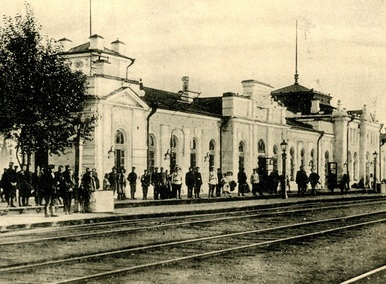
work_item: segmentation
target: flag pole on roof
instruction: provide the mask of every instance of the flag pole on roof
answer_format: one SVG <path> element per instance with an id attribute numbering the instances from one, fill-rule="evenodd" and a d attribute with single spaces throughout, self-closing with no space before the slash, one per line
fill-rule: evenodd
<path id="1" fill-rule="evenodd" d="M 295 85 L 299 84 L 298 83 L 299 74 L 298 73 L 298 65 L 297 67 L 298 61 L 298 22 L 296 19 L 296 39 L 295 56 L 295 76 L 294 74 L 295 81 Z"/>

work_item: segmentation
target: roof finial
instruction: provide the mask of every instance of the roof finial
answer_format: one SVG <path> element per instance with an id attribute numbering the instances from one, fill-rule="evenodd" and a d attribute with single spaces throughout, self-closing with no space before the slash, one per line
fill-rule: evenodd
<path id="1" fill-rule="evenodd" d="M 296 42 L 295 59 L 295 72 L 294 79 L 295 77 L 295 82 L 296 86 L 298 84 L 298 80 L 299 76 L 297 68 L 298 54 L 298 22 L 296 19 Z"/>

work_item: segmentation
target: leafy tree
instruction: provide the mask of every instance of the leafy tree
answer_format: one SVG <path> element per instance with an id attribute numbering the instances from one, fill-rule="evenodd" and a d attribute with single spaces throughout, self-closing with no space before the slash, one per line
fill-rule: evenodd
<path id="1" fill-rule="evenodd" d="M 53 40 L 41 36 L 40 31 L 41 27 L 37 24 L 32 10 L 29 4 L 25 4 L 26 16 L 18 15 L 13 18 L 4 16 L 4 26 L 0 31 L 0 131 L 8 138 L 15 140 L 17 144 L 16 149 L 23 157 L 27 156 L 29 161 L 32 153 L 61 154 L 66 147 L 72 146 L 69 137 L 79 134 L 83 136 L 88 136 L 93 127 L 85 127 L 86 131 L 79 132 L 74 125 L 80 122 L 78 114 L 84 109 L 86 102 L 85 90 L 86 86 L 86 76 L 80 72 L 72 72 L 65 59 L 61 54 L 60 46 Z M 92 119 L 88 119 L 87 123 L 92 124 Z"/>

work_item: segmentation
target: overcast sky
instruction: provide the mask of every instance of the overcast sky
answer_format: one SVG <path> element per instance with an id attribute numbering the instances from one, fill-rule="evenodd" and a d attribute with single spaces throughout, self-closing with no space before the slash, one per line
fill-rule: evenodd
<path id="1" fill-rule="evenodd" d="M 365 103 L 371 109 L 375 108 L 379 119 L 386 124 L 386 3 L 382 0 L 232 0 L 92 0 L 92 33 L 102 35 L 108 44 L 118 38 L 125 43 L 130 57 L 136 58 L 136 62 L 130 69 L 129 77 L 143 79 L 145 85 L 170 91 L 181 90 L 181 77 L 187 74 L 190 78 L 190 90 L 202 92 L 202 96 L 219 96 L 226 92 L 242 93 L 241 80 L 255 79 L 279 88 L 293 84 L 295 65 L 295 24 L 298 19 L 298 67 L 300 85 L 332 95 L 335 107 L 338 99 L 347 109 L 361 109 Z M 90 28 L 89 21 L 89 0 L 29 0 L 44 34 L 56 39 L 66 37 L 72 40 L 75 46 L 88 41 Z M 0 0 L 0 13 L 9 16 L 24 12 L 24 0 Z"/>

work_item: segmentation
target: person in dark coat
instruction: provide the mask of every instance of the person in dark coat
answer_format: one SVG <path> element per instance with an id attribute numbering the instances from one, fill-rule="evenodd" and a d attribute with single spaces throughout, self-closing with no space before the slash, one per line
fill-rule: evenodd
<path id="1" fill-rule="evenodd" d="M 118 200 L 122 200 L 126 199 L 126 171 L 124 167 L 121 167 L 121 168 L 118 174 L 117 175 L 117 184 Z"/>
<path id="2" fill-rule="evenodd" d="M 144 174 L 141 177 L 140 182 L 141 180 L 141 185 L 143 194 L 143 198 L 141 199 L 145 200 L 147 199 L 148 189 L 148 188 L 150 185 L 151 178 L 149 174 L 148 175 L 147 170 L 144 170 Z"/>
<path id="3" fill-rule="evenodd" d="M 62 197 L 63 199 L 64 210 L 65 214 L 71 214 L 71 204 L 73 196 L 73 194 L 75 186 L 75 179 L 73 174 L 73 170 L 71 169 L 69 165 L 65 165 L 65 170 L 63 174 L 65 189 Z"/>
<path id="4" fill-rule="evenodd" d="M 195 183 L 194 186 L 194 197 L 198 199 L 200 198 L 200 193 L 202 184 L 203 184 L 201 172 L 200 174 L 200 168 L 198 167 L 196 167 L 194 174 Z"/>
<path id="5" fill-rule="evenodd" d="M 195 176 L 191 167 L 189 167 L 189 171 L 186 173 L 185 178 L 185 183 L 187 187 L 188 191 L 188 198 L 192 198 L 193 191 L 195 184 Z"/>
<path id="6" fill-rule="evenodd" d="M 82 197 L 83 197 L 82 201 L 83 209 L 80 211 L 86 212 L 90 212 L 90 203 L 91 193 L 95 191 L 96 189 L 96 184 L 92 172 L 89 168 L 86 168 L 86 172 L 85 173 L 82 177 L 81 183 L 82 191 Z"/>
<path id="7" fill-rule="evenodd" d="M 308 177 L 304 169 L 304 166 L 300 166 L 300 170 L 298 171 L 297 172 L 296 176 L 296 180 L 295 180 L 298 186 L 298 194 L 300 195 L 304 195 L 307 189 L 308 179 Z"/>
<path id="8" fill-rule="evenodd" d="M 136 188 L 137 178 L 137 174 L 135 172 L 136 167 L 132 167 L 132 171 L 129 174 L 127 178 L 128 182 L 129 180 L 130 189 L 131 199 L 133 200 L 137 199 L 135 197 Z"/>
<path id="9" fill-rule="evenodd" d="M 309 176 L 309 179 L 311 187 L 311 195 L 314 196 L 316 195 L 316 185 L 320 183 L 319 181 L 320 177 L 315 171 L 316 170 L 312 170 L 312 172 Z"/>
<path id="10" fill-rule="evenodd" d="M 159 176 L 158 167 L 155 167 L 153 173 L 151 175 L 151 183 L 153 186 L 154 190 L 153 197 L 154 195 L 154 200 L 158 200 L 159 199 L 160 189 Z"/>
<path id="11" fill-rule="evenodd" d="M 13 167 L 13 162 L 9 162 L 9 168 L 5 171 L 4 172 L 2 178 L 2 186 L 5 193 L 4 194 L 8 205 L 6 206 L 12 207 L 16 207 L 13 202 L 14 202 L 14 198 L 16 197 L 17 179 L 17 176 L 15 171 Z"/>
<path id="12" fill-rule="evenodd" d="M 216 197 L 221 197 L 221 192 L 222 186 L 220 181 L 222 180 L 223 176 L 222 171 L 221 173 L 221 168 L 217 168 L 217 176 L 218 184 L 216 186 Z"/>
<path id="13" fill-rule="evenodd" d="M 57 192 L 57 196 L 55 198 L 60 202 L 58 203 L 62 204 L 61 198 L 62 200 L 64 193 L 65 195 L 65 184 L 63 174 L 64 173 L 63 168 L 65 168 L 61 165 L 58 166 L 58 171 L 55 172 L 55 176 L 56 186 L 58 190 Z"/>
<path id="14" fill-rule="evenodd" d="M 113 171 L 109 173 L 109 181 L 111 190 L 113 190 L 113 194 L 114 196 L 117 191 L 118 183 L 118 175 L 116 167 L 113 167 L 112 170 Z M 120 197 L 118 194 L 118 199 L 120 199 Z"/>
<path id="15" fill-rule="evenodd" d="M 56 217 L 58 216 L 54 214 L 55 210 L 55 201 L 57 193 L 56 181 L 55 176 L 53 170 L 55 166 L 50 164 L 42 175 L 39 182 L 39 188 L 42 188 L 45 203 L 44 208 L 44 212 L 46 217 Z M 50 210 L 50 216 L 48 213 L 48 206 Z"/>
<path id="16" fill-rule="evenodd" d="M 246 188 L 248 186 L 247 183 L 247 177 L 244 171 L 244 168 L 240 168 L 240 169 L 237 176 L 238 182 L 238 196 L 243 195 L 241 196 L 245 196 Z"/>
<path id="17" fill-rule="evenodd" d="M 32 191 L 32 187 L 31 182 L 32 184 L 30 173 L 26 170 L 26 166 L 24 165 L 23 165 L 21 170 L 17 173 L 17 177 L 19 192 L 19 206 L 29 206 L 28 201 Z"/>
<path id="18" fill-rule="evenodd" d="M 160 199 L 167 199 L 168 197 L 167 187 L 168 181 L 168 177 L 166 171 L 165 173 L 163 167 L 160 168 L 160 173 L 158 173 L 158 177 L 159 189 Z"/>

